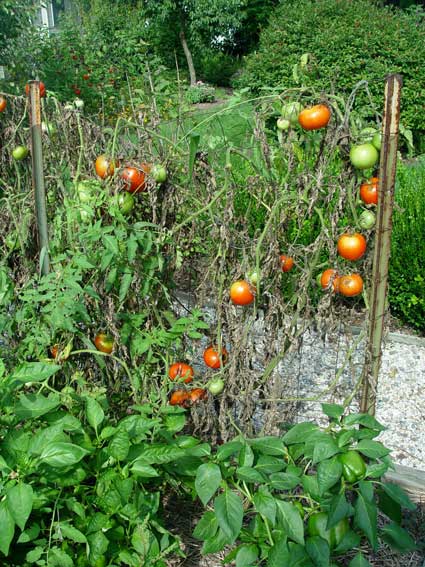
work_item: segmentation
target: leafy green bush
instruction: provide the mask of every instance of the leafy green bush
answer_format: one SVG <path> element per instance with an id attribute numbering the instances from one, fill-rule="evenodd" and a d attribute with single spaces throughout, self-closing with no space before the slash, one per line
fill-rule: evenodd
<path id="1" fill-rule="evenodd" d="M 314 565 L 330 566 L 349 550 L 362 548 L 350 563 L 350 567 L 370 565 L 363 554 L 366 539 L 375 551 L 381 539 L 400 551 L 415 549 L 415 542 L 401 526 L 401 508 L 414 509 L 414 505 L 398 486 L 382 481 L 382 477 L 391 465 L 387 450 L 381 443 L 374 440 L 383 428 L 372 416 L 364 414 L 351 414 L 344 416 L 344 407 L 331 404 L 323 404 L 324 411 L 330 418 L 330 426 L 324 431 L 312 423 L 299 423 L 280 436 L 270 436 L 248 439 L 242 435 L 223 445 L 197 470 L 195 484 L 196 492 L 205 506 L 214 498 L 196 527 L 194 536 L 203 542 L 202 554 L 218 551 L 229 545 L 234 546 L 225 558 L 224 564 L 236 560 L 236 565 L 258 565 L 267 560 L 267 565 L 309 566 Z M 387 524 L 378 528 L 378 508 L 388 519 Z"/>
<path id="2" fill-rule="evenodd" d="M 424 272 L 425 256 L 425 160 L 423 157 L 414 164 L 399 165 L 395 197 L 396 206 L 393 222 L 392 246 L 389 276 L 389 300 L 392 313 L 408 324 L 423 332 L 425 331 L 425 277 Z"/>
<path id="3" fill-rule="evenodd" d="M 231 79 L 238 69 L 240 65 L 240 60 L 226 53 L 214 51 L 204 53 L 200 62 L 199 74 L 206 82 L 221 86 L 229 86 L 231 83 Z"/>
<path id="4" fill-rule="evenodd" d="M 403 75 L 404 85 L 402 97 L 401 119 L 405 125 L 416 130 L 425 130 L 425 117 L 416 109 L 425 105 L 425 70 L 423 64 L 425 57 L 425 29 L 423 25 L 425 13 L 419 6 L 409 12 L 380 7 L 377 2 L 369 0 L 291 0 L 281 3 L 270 20 L 269 27 L 261 34 L 260 48 L 246 59 L 246 69 L 237 84 L 259 91 L 262 87 L 277 86 L 284 88 L 299 86 L 299 79 L 293 72 L 303 53 L 311 54 L 310 67 L 306 83 L 318 91 L 350 92 L 355 83 L 365 79 L 370 81 L 370 91 L 378 110 L 382 109 L 383 89 L 383 79 L 389 72 L 399 72 Z M 366 100 L 363 94 L 355 101 L 361 104 Z"/>
<path id="5" fill-rule="evenodd" d="M 198 81 L 194 86 L 189 87 L 187 91 L 185 96 L 186 100 L 189 104 L 196 104 L 206 102 L 213 102 L 215 99 L 215 91 L 213 87 L 202 82 Z"/>

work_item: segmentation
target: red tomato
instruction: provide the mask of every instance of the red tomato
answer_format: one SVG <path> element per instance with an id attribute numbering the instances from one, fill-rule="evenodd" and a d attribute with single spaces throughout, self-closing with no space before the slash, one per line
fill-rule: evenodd
<path id="1" fill-rule="evenodd" d="M 6 109 L 7 103 L 6 97 L 0 96 L 0 112 L 2 112 Z"/>
<path id="2" fill-rule="evenodd" d="M 109 354 L 112 352 L 114 346 L 114 342 L 113 337 L 107 334 L 103 333 L 98 333 L 95 338 L 94 341 L 97 350 Z"/>
<path id="3" fill-rule="evenodd" d="M 301 126 L 306 130 L 314 130 L 322 128 L 328 125 L 331 116 L 331 112 L 328 106 L 323 104 L 319 104 L 309 108 L 304 109 L 298 116 L 298 121 Z"/>
<path id="4" fill-rule="evenodd" d="M 351 274 L 349 275 L 341 276 L 339 279 L 339 293 L 346 297 L 351 297 L 359 295 L 363 289 L 363 281 L 362 277 L 358 274 Z"/>
<path id="5" fill-rule="evenodd" d="M 89 80 L 90 76 L 87 72 L 86 74 L 83 75 L 83 79 L 85 80 Z"/>
<path id="6" fill-rule="evenodd" d="M 211 368 L 216 369 L 220 368 L 220 356 L 218 350 L 211 346 L 205 350 L 203 355 L 204 361 L 207 366 Z M 226 362 L 228 353 L 226 349 L 223 347 L 221 352 L 221 356 L 223 364 L 223 366 Z"/>
<path id="7" fill-rule="evenodd" d="M 74 92 L 78 97 L 81 93 L 81 89 L 78 88 L 74 88 Z"/>
<path id="8" fill-rule="evenodd" d="M 183 362 L 176 362 L 170 366 L 168 374 L 171 380 L 183 378 L 185 383 L 189 383 L 193 380 L 194 372 L 193 368 L 189 365 Z"/>
<path id="9" fill-rule="evenodd" d="M 40 97 L 44 97 L 46 93 L 46 89 L 44 83 L 40 81 L 39 83 L 39 87 Z M 29 96 L 29 84 L 26 84 L 25 89 L 26 95 Z"/>
<path id="10" fill-rule="evenodd" d="M 121 178 L 124 182 L 124 186 L 125 190 L 131 193 L 138 193 L 144 191 L 146 185 L 145 172 L 141 170 L 134 167 L 127 167 L 123 169 L 121 174 Z"/>
<path id="11" fill-rule="evenodd" d="M 183 390 L 177 390 L 173 392 L 172 393 L 169 401 L 170 405 L 176 405 L 184 407 L 188 407 L 190 402 L 190 395 L 187 391 Z"/>
<path id="12" fill-rule="evenodd" d="M 230 289 L 230 297 L 232 301 L 235 305 L 246 305 L 250 304 L 254 301 L 255 297 L 255 289 L 248 282 L 244 280 L 240 280 L 233 283 Z"/>
<path id="13" fill-rule="evenodd" d="M 365 254 L 367 245 L 366 240 L 362 234 L 358 233 L 350 234 L 347 233 L 340 236 L 338 240 L 337 246 L 338 252 L 343 258 L 354 261 L 360 259 Z"/>
<path id="14" fill-rule="evenodd" d="M 332 285 L 333 291 L 337 292 L 339 288 L 339 278 L 338 274 L 336 269 L 329 268 L 322 273 L 320 280 L 320 282 L 322 289 L 328 289 L 330 286 L 332 280 Z"/>
<path id="15" fill-rule="evenodd" d="M 192 403 L 196 403 L 199 401 L 204 400 L 206 399 L 208 395 L 206 390 L 201 388 L 196 388 L 190 391 L 190 399 Z"/>
<path id="16" fill-rule="evenodd" d="M 365 204 L 373 204 L 377 205 L 378 201 L 378 190 L 379 178 L 373 177 L 366 182 L 361 184 L 360 189 L 360 197 Z"/>
<path id="17" fill-rule="evenodd" d="M 283 272 L 288 272 L 292 269 L 294 265 L 294 261 L 293 258 L 285 255 L 280 255 L 280 258 L 281 268 Z"/>
<path id="18" fill-rule="evenodd" d="M 96 160 L 95 165 L 95 169 L 97 174 L 100 178 L 105 179 L 105 178 L 113 175 L 116 167 L 117 163 L 108 159 L 105 155 L 100 155 Z"/>

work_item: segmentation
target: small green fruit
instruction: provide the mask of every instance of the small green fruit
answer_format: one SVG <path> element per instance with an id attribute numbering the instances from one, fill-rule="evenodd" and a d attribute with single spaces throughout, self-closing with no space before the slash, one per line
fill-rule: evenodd
<path id="1" fill-rule="evenodd" d="M 119 194 L 118 199 L 118 205 L 122 214 L 125 215 L 129 214 L 133 209 L 135 205 L 135 199 L 131 193 L 125 192 L 123 192 Z"/>
<path id="2" fill-rule="evenodd" d="M 28 156 L 29 152 L 28 148 L 25 146 L 18 146 L 13 149 L 12 154 L 12 155 L 15 160 L 20 161 L 24 159 Z"/>
<path id="3" fill-rule="evenodd" d="M 291 124 L 289 120 L 285 118 L 281 117 L 277 119 L 277 128 L 282 131 L 288 130 Z"/>
<path id="4" fill-rule="evenodd" d="M 157 184 L 158 183 L 162 183 L 166 181 L 167 177 L 167 172 L 165 167 L 161 165 L 153 165 L 152 170 L 151 168 L 150 174 Z"/>
<path id="5" fill-rule="evenodd" d="M 379 151 L 381 149 L 382 141 L 382 135 L 380 132 L 376 132 L 372 139 L 372 143 L 375 148 Z"/>
<path id="6" fill-rule="evenodd" d="M 373 212 L 368 210 L 364 210 L 361 214 L 359 218 L 359 227 L 366 230 L 369 230 L 374 227 L 376 221 L 376 217 L 374 213 Z"/>

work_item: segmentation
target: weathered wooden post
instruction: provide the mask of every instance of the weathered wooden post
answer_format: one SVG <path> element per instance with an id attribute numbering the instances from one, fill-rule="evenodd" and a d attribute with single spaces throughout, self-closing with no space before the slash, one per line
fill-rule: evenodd
<path id="1" fill-rule="evenodd" d="M 394 199 L 394 191 L 396 172 L 400 106 L 400 97 L 402 82 L 402 77 L 396 73 L 387 77 L 385 85 L 385 92 L 381 154 L 379 174 L 377 217 L 373 267 L 372 285 L 370 299 L 370 306 L 367 347 L 363 372 L 363 388 L 360 408 L 362 412 L 375 413 L 376 394 L 382 351 L 382 343 L 387 305 L 388 271 L 391 247 L 392 215 Z"/>
<path id="2" fill-rule="evenodd" d="M 32 166 L 33 188 L 34 186 L 38 239 L 38 244 L 40 255 L 41 271 L 42 275 L 46 275 L 49 271 L 48 231 L 46 208 L 45 190 L 43 168 L 41 121 L 40 81 L 29 81 L 29 103 L 30 121 L 31 143 Z"/>

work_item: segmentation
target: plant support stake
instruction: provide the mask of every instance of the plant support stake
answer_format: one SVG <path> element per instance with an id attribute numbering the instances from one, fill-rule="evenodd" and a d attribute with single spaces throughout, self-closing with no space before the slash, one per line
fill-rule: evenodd
<path id="1" fill-rule="evenodd" d="M 385 85 L 385 92 L 381 155 L 380 161 L 376 231 L 373 264 L 373 268 L 368 331 L 368 337 L 363 374 L 363 387 L 360 411 L 374 415 L 375 411 L 378 378 L 382 353 L 382 342 L 387 306 L 388 271 L 391 246 L 392 218 L 397 159 L 397 152 L 399 128 L 400 98 L 402 79 L 400 75 L 394 74 L 387 77 Z"/>
<path id="2" fill-rule="evenodd" d="M 46 275 L 49 271 L 48 236 L 48 232 L 44 178 L 43 171 L 42 140 L 41 129 L 41 113 L 40 90 L 40 81 L 29 81 L 29 101 L 30 123 L 32 159 L 33 184 L 35 195 L 35 204 L 37 221 L 38 243 L 42 275 Z"/>

